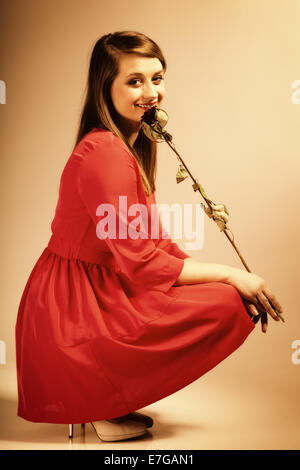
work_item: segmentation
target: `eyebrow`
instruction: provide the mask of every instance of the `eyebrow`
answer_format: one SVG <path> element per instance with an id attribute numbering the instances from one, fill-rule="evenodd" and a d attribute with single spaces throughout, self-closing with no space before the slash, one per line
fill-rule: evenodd
<path id="1" fill-rule="evenodd" d="M 143 76 L 143 74 L 138 72 L 134 73 L 132 73 L 127 76 L 126 78 L 130 77 L 131 76 Z M 165 71 L 162 69 L 158 71 L 153 74 L 154 75 L 161 73 L 162 73 Z"/>

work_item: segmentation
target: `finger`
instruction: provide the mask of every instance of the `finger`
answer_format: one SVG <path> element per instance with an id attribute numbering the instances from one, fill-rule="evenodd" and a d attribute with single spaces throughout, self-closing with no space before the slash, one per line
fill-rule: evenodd
<path id="1" fill-rule="evenodd" d="M 269 300 L 273 308 L 277 309 L 279 313 L 283 313 L 283 309 L 281 305 L 277 299 L 276 298 L 273 292 L 267 287 L 265 287 L 262 292 L 264 293 L 264 294 Z"/>
<path id="2" fill-rule="evenodd" d="M 280 320 L 276 313 L 271 306 L 269 302 L 267 297 L 261 292 L 259 292 L 256 296 L 257 299 L 265 309 L 266 311 L 274 320 L 279 321 L 281 321 Z"/>
<path id="3" fill-rule="evenodd" d="M 258 322 L 261 315 L 261 314 L 256 308 L 254 304 L 250 303 L 248 305 L 248 310 L 249 312 L 252 316 L 251 320 L 256 324 Z"/>
<path id="4" fill-rule="evenodd" d="M 246 299 L 242 298 L 244 304 L 247 311 L 247 312 L 251 318 L 252 322 L 256 324 L 259 320 L 261 315 L 256 308 L 255 305 Z"/>
<path id="5" fill-rule="evenodd" d="M 252 319 L 253 323 L 256 323 L 254 324 L 258 323 L 258 322 L 261 317 L 261 313 L 259 313 L 259 314 L 253 317 Z"/>
<path id="6" fill-rule="evenodd" d="M 251 315 L 255 316 L 259 315 L 259 313 L 257 309 L 253 303 L 247 301 L 247 303 L 246 307 L 250 314 L 253 314 Z"/>
<path id="7" fill-rule="evenodd" d="M 268 324 L 268 317 L 266 312 L 265 312 L 261 314 L 261 328 L 263 333 L 266 333 L 267 332 Z"/>

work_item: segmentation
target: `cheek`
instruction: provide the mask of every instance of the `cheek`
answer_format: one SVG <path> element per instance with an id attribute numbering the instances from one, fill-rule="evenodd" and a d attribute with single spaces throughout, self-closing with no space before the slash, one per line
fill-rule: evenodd
<path id="1" fill-rule="evenodd" d="M 129 106 L 133 104 L 138 100 L 139 96 L 138 90 L 134 89 L 133 89 L 124 88 L 119 90 L 118 99 L 120 104 L 124 106 Z"/>
<path id="2" fill-rule="evenodd" d="M 131 89 L 127 91 L 127 98 L 129 102 L 133 103 L 137 101 L 140 95 L 138 89 Z"/>
<path id="3" fill-rule="evenodd" d="M 163 96 L 164 98 L 165 92 L 165 87 L 163 83 L 158 87 L 158 92 L 162 100 Z"/>
<path id="4" fill-rule="evenodd" d="M 129 88 L 122 86 L 119 85 L 111 88 L 111 96 L 116 108 L 119 109 L 129 104 L 127 103 L 134 99 L 134 93 Z"/>

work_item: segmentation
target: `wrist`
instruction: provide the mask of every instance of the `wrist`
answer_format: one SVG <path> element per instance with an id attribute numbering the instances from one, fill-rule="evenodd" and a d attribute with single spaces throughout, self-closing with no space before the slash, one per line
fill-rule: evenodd
<path id="1" fill-rule="evenodd" d="M 234 286 L 234 275 L 237 269 L 230 266 L 226 266 L 225 274 L 225 278 L 224 282 L 233 286 Z"/>

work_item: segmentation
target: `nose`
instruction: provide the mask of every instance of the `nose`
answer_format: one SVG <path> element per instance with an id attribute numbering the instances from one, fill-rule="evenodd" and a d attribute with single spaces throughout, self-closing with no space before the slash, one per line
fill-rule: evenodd
<path id="1" fill-rule="evenodd" d="M 157 99 L 158 95 L 158 93 L 155 89 L 155 84 L 154 84 L 151 82 L 146 82 L 143 88 L 143 100 L 145 101 L 149 101 Z"/>

